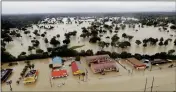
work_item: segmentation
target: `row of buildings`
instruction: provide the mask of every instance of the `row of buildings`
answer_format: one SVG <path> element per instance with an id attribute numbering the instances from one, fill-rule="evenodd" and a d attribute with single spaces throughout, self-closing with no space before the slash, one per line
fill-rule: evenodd
<path id="1" fill-rule="evenodd" d="M 51 62 L 52 65 L 53 63 L 52 73 L 51 71 L 51 76 L 54 80 L 54 78 L 58 78 L 67 77 L 68 75 L 68 73 L 66 69 L 63 69 L 61 68 L 63 64 L 62 65 L 63 61 L 61 57 L 54 57 Z M 84 73 L 85 73 L 84 69 L 81 65 L 80 61 L 72 61 L 71 64 L 72 74 L 75 75 L 80 75 Z"/>
<path id="2" fill-rule="evenodd" d="M 89 66 L 93 73 L 100 73 L 110 71 L 114 71 L 119 72 L 118 64 L 115 60 L 110 58 L 109 55 L 99 55 L 95 56 L 87 56 L 86 59 L 86 64 Z M 151 65 L 160 64 L 170 62 L 170 60 L 157 59 L 151 60 L 144 59 L 140 61 L 134 58 L 127 58 L 126 61 L 127 63 L 136 69 L 145 69 Z M 67 77 L 69 75 L 66 69 L 62 69 L 63 63 L 63 61 L 61 57 L 53 57 L 51 63 L 53 66 L 51 73 L 51 77 L 54 79 L 55 78 L 60 78 Z M 25 76 L 23 80 L 24 85 L 25 84 L 32 83 L 36 82 L 39 72 L 38 70 L 30 70 Z M 85 70 L 82 66 L 80 61 L 73 61 L 71 62 L 71 66 L 72 74 L 75 75 L 80 75 L 85 74 Z M 8 77 L 12 74 L 13 69 L 2 69 L 1 72 L 1 81 L 4 82 L 6 81 Z"/>

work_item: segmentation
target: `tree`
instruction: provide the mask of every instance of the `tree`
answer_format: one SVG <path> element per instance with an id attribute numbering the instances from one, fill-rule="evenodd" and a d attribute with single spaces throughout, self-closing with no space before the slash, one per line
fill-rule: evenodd
<path id="1" fill-rule="evenodd" d="M 49 68 L 53 68 L 53 64 L 49 64 Z"/>
<path id="2" fill-rule="evenodd" d="M 117 26 L 116 25 L 115 30 L 118 30 L 121 29 Z"/>
<path id="3" fill-rule="evenodd" d="M 33 64 L 32 64 L 31 67 L 33 70 L 35 65 Z"/>
<path id="4" fill-rule="evenodd" d="M 176 50 L 172 49 L 168 51 L 169 56 L 170 55 L 174 53 L 175 51 Z"/>
<path id="5" fill-rule="evenodd" d="M 80 56 L 76 56 L 75 61 L 80 61 Z"/>
<path id="6" fill-rule="evenodd" d="M 124 38 L 128 37 L 127 36 L 126 33 L 123 33 L 122 36 Z"/>
<path id="7" fill-rule="evenodd" d="M 89 50 L 86 51 L 86 55 L 88 56 L 92 56 L 93 55 L 93 51 L 89 49 Z"/>
<path id="8" fill-rule="evenodd" d="M 22 37 L 20 33 L 18 33 L 17 32 L 16 37 Z"/>
<path id="9" fill-rule="evenodd" d="M 60 45 L 60 42 L 59 41 L 54 38 L 56 37 L 53 37 L 50 42 L 50 44 L 52 44 L 54 46 Z"/>
<path id="10" fill-rule="evenodd" d="M 165 40 L 164 43 L 165 46 L 168 45 L 168 40 Z"/>
<path id="11" fill-rule="evenodd" d="M 31 52 L 33 48 L 32 46 L 28 46 L 28 51 L 30 51 Z"/>
<path id="12" fill-rule="evenodd" d="M 120 39 L 119 38 L 116 34 L 114 35 L 113 35 L 111 39 L 113 41 L 111 42 L 116 42 Z"/>
<path id="13" fill-rule="evenodd" d="M 143 47 L 147 47 L 147 43 L 145 43 L 144 42 Z"/>
<path id="14" fill-rule="evenodd" d="M 141 43 L 141 41 L 140 40 L 136 40 L 135 44 L 136 43 L 138 45 L 142 44 Z"/>
<path id="15" fill-rule="evenodd" d="M 41 34 L 41 37 L 45 37 L 45 34 Z"/>
<path id="16" fill-rule="evenodd" d="M 174 45 L 176 46 L 176 38 L 174 41 Z"/>
<path id="17" fill-rule="evenodd" d="M 127 36 L 127 37 L 130 41 L 133 37 L 134 36 Z"/>
<path id="18" fill-rule="evenodd" d="M 124 24 L 121 25 L 122 30 L 124 30 L 126 27 L 126 25 Z"/>
<path id="19" fill-rule="evenodd" d="M 13 41 L 12 37 L 8 36 L 9 37 L 5 37 L 4 40 L 5 41 L 9 43 L 9 42 Z"/>
<path id="20" fill-rule="evenodd" d="M 85 50 L 81 50 L 79 53 L 79 56 L 86 56 L 86 54 Z"/>
<path id="21" fill-rule="evenodd" d="M 58 39 L 60 36 L 60 34 L 55 35 L 57 36 Z"/>
<path id="22" fill-rule="evenodd" d="M 160 39 L 161 42 L 164 40 L 162 36 Z"/>
<path id="23" fill-rule="evenodd" d="M 49 42 L 47 38 L 45 38 L 44 42 L 45 40 L 45 43 L 48 43 Z"/>
<path id="24" fill-rule="evenodd" d="M 20 56 L 21 55 L 26 55 L 26 52 L 21 52 Z"/>
<path id="25" fill-rule="evenodd" d="M 90 38 L 89 42 L 94 43 L 98 42 L 96 41 L 101 41 L 100 37 L 94 36 L 91 38 Z"/>
<path id="26" fill-rule="evenodd" d="M 162 46 L 163 44 L 163 42 L 161 40 L 158 45 Z"/>
<path id="27" fill-rule="evenodd" d="M 115 52 L 112 52 L 110 56 L 110 57 L 114 59 L 119 58 L 119 54 Z"/>
<path id="28" fill-rule="evenodd" d="M 130 58 L 132 55 L 131 54 L 126 52 L 123 52 L 119 55 L 121 59 L 122 57 L 123 59 L 126 58 Z"/>
<path id="29" fill-rule="evenodd" d="M 105 42 L 104 41 L 100 41 L 99 43 L 98 41 L 98 45 L 102 48 L 106 47 L 105 46 Z"/>
<path id="30" fill-rule="evenodd" d="M 36 53 L 40 54 L 44 52 L 42 49 L 36 49 Z"/>
<path id="31" fill-rule="evenodd" d="M 69 44 L 70 43 L 70 39 L 66 39 L 64 40 L 63 41 L 64 44 Z"/>
<path id="32" fill-rule="evenodd" d="M 34 40 L 33 46 L 36 47 L 38 47 L 40 43 L 38 40 Z"/>
<path id="33" fill-rule="evenodd" d="M 145 39 L 144 38 L 143 43 L 147 43 L 148 41 L 149 40 Z"/>
<path id="34" fill-rule="evenodd" d="M 34 30 L 33 34 L 37 35 L 38 34 L 38 30 Z"/>
<path id="35" fill-rule="evenodd" d="M 171 27 L 170 25 L 170 29 L 176 29 L 176 25 L 172 25 Z"/>
<path id="36" fill-rule="evenodd" d="M 125 42 L 119 42 L 118 46 L 123 49 L 124 48 L 128 48 L 126 47 L 131 46 L 131 43 L 127 41 L 123 41 Z"/>
<path id="37" fill-rule="evenodd" d="M 5 48 L 1 46 L 1 51 L 4 52 L 7 50 Z"/>
<path id="38" fill-rule="evenodd" d="M 51 46 L 50 48 L 49 46 L 47 49 L 48 52 L 51 52 L 52 50 Z"/>

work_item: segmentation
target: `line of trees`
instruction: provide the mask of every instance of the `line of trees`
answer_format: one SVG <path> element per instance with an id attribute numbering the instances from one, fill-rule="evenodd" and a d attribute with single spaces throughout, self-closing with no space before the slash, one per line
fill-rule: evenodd
<path id="1" fill-rule="evenodd" d="M 86 51 L 84 50 L 82 50 L 79 52 L 75 50 L 71 49 L 69 49 L 67 45 L 64 45 L 62 46 L 57 47 L 53 48 L 49 48 L 51 49 L 47 52 L 44 52 L 42 51 L 36 54 L 34 54 L 26 55 L 25 53 L 21 53 L 17 58 L 10 54 L 10 53 L 3 51 L 2 54 L 1 61 L 4 62 L 16 61 L 27 60 L 40 59 L 52 57 L 57 56 L 65 57 L 80 56 L 87 56 L 98 55 L 107 54 L 112 58 L 125 58 L 134 57 L 138 59 L 146 58 L 147 59 L 161 58 L 162 59 L 171 59 L 176 60 L 176 55 L 174 55 L 172 54 L 176 51 L 173 49 L 168 51 L 168 53 L 165 52 L 157 53 L 153 55 L 142 55 L 137 53 L 133 55 L 130 53 L 124 52 L 120 53 L 107 51 L 100 50 L 102 51 L 97 51 L 96 53 L 92 53 L 94 52 L 90 49 Z M 22 54 L 24 55 L 21 55 Z"/>

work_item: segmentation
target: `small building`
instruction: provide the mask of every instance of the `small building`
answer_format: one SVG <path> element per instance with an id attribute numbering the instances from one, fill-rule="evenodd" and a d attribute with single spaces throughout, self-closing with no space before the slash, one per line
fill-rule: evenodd
<path id="1" fill-rule="evenodd" d="M 155 59 L 151 61 L 152 66 L 153 65 L 160 64 L 168 63 L 169 61 L 168 60 L 160 59 Z"/>
<path id="2" fill-rule="evenodd" d="M 99 73 L 107 71 L 115 71 L 119 72 L 119 68 L 117 67 L 117 63 L 112 59 L 108 56 L 110 55 L 98 55 L 94 56 L 88 56 L 86 59 L 87 64 L 92 68 L 90 69 L 94 72 L 92 73 Z"/>
<path id="3" fill-rule="evenodd" d="M 67 70 L 54 69 L 53 68 L 51 75 L 53 80 L 55 78 L 61 78 L 69 76 L 68 75 Z"/>
<path id="4" fill-rule="evenodd" d="M 87 64 L 88 64 L 100 61 L 100 62 L 106 60 L 107 60 L 111 57 L 108 55 L 96 55 L 94 56 L 87 56 L 86 59 Z"/>
<path id="5" fill-rule="evenodd" d="M 1 81 L 2 83 L 6 81 L 12 73 L 13 69 L 2 69 L 1 72 Z"/>
<path id="6" fill-rule="evenodd" d="M 36 82 L 38 75 L 39 71 L 38 73 L 38 70 L 30 70 L 26 75 L 23 81 L 24 84 L 32 83 Z"/>
<path id="7" fill-rule="evenodd" d="M 126 61 L 127 59 L 127 63 L 128 61 L 130 65 L 131 65 L 136 69 L 145 69 L 146 67 L 146 65 L 142 62 L 138 60 L 135 58 L 127 58 Z"/>
<path id="8" fill-rule="evenodd" d="M 73 75 L 78 75 L 84 73 L 85 73 L 85 72 L 82 66 L 81 67 L 81 63 L 78 61 L 74 61 L 71 63 L 71 67 Z"/>
<path id="9" fill-rule="evenodd" d="M 117 63 L 115 62 L 104 62 L 102 63 L 95 64 L 93 63 L 91 64 L 91 68 L 93 72 L 94 73 L 98 73 L 110 71 L 115 71 L 119 72 L 119 68 L 117 67 Z"/>
<path id="10" fill-rule="evenodd" d="M 56 57 L 52 58 L 53 69 L 54 68 L 61 67 L 62 65 L 62 58 L 60 57 Z"/>

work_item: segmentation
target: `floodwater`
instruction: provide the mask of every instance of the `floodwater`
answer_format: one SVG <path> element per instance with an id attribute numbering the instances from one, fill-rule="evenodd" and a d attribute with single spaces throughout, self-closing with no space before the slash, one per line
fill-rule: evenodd
<path id="1" fill-rule="evenodd" d="M 156 69 L 155 69 L 151 71 L 147 70 L 143 71 L 138 71 L 134 70 L 133 74 L 128 74 L 128 71 L 123 68 L 118 64 L 119 70 L 119 72 L 107 72 L 106 75 L 94 74 L 88 66 L 85 61 L 85 58 L 81 58 L 81 65 L 88 71 L 88 75 L 87 79 L 85 78 L 86 81 L 81 81 L 83 78 L 81 77 L 79 81 L 79 76 L 73 76 L 72 74 L 71 67 L 67 66 L 72 62 L 70 61 L 66 61 L 65 63 L 65 67 L 64 67 L 68 72 L 69 76 L 65 78 L 51 79 L 51 70 L 49 67 L 50 58 L 46 58 L 48 59 L 43 59 L 31 60 L 31 64 L 35 64 L 35 69 L 39 70 L 39 73 L 38 78 L 36 82 L 32 84 L 25 84 L 21 83 L 24 82 L 21 80 L 19 86 L 16 82 L 20 76 L 20 74 L 23 69 L 25 65 L 24 61 L 22 61 L 18 62 L 18 65 L 16 65 L 9 67 L 7 63 L 3 64 L 2 66 L 3 70 L 4 68 L 11 68 L 14 70 L 12 74 L 8 79 L 8 80 L 12 80 L 12 90 L 15 91 L 143 91 L 145 86 L 145 81 L 147 77 L 147 82 L 146 91 L 150 91 L 152 83 L 152 79 L 154 75 L 155 78 L 153 87 L 153 91 L 174 91 L 175 89 L 175 71 L 176 67 L 172 68 L 165 67 L 169 65 L 165 65 L 163 66 L 162 70 Z M 2 91 L 10 91 L 10 87 L 4 83 L 2 85 Z M 65 83 L 65 85 L 63 86 L 58 87 L 59 83 L 60 85 L 61 83 Z M 157 66 L 153 66 L 153 68 L 157 68 Z"/>
<path id="2" fill-rule="evenodd" d="M 175 91 L 175 68 L 166 68 L 159 70 L 154 66 L 152 71 L 145 70 L 145 72 L 141 71 L 134 71 L 134 74 L 130 75 L 129 76 L 128 71 L 123 68 L 118 64 L 120 72 L 109 72 L 103 76 L 99 74 L 93 74 L 93 73 L 85 62 L 85 58 L 81 58 L 81 63 L 84 68 L 88 70 L 88 75 L 87 82 L 80 81 L 78 76 L 73 76 L 71 69 L 68 65 L 72 62 L 66 61 L 65 65 L 65 69 L 67 69 L 69 75 L 67 78 L 57 79 L 51 79 L 51 69 L 49 69 L 49 63 L 51 59 L 47 58 L 48 59 L 41 59 L 31 60 L 31 63 L 35 63 L 35 69 L 39 69 L 39 75 L 37 80 L 35 84 L 24 85 L 21 80 L 19 85 L 16 84 L 16 82 L 20 76 L 20 74 L 25 65 L 23 61 L 18 62 L 18 65 L 13 66 L 9 67 L 7 63 L 0 66 L 3 68 L 10 68 L 14 69 L 14 70 L 9 80 L 12 80 L 12 85 L 13 91 L 86 91 L 140 91 L 144 91 L 146 77 L 148 81 L 147 84 L 146 91 L 150 91 L 152 82 L 153 75 L 155 79 L 153 91 Z M 157 52 L 167 51 L 174 48 L 173 42 L 166 47 L 153 46 L 149 46 L 144 49 L 142 46 L 136 46 L 135 41 L 137 39 L 142 40 L 150 37 L 159 38 L 163 37 L 165 39 L 170 38 L 174 40 L 176 37 L 170 37 L 170 34 L 176 35 L 173 30 L 168 33 L 166 32 L 160 32 L 156 26 L 156 28 L 152 27 L 136 28 L 134 29 L 127 26 L 125 30 L 119 30 L 118 34 L 119 38 L 124 33 L 135 36 L 131 42 L 132 46 L 126 50 L 129 52 L 134 53 L 149 54 L 153 54 Z M 77 51 L 91 49 L 95 52 L 102 49 L 96 44 L 89 43 L 89 39 L 84 39 L 79 37 L 82 32 L 81 27 L 87 27 L 90 25 L 88 22 L 84 22 L 84 23 L 78 26 L 75 24 L 54 24 L 55 29 L 51 30 L 40 29 L 41 34 L 46 31 L 47 35 L 46 37 L 50 40 L 54 36 L 60 33 L 60 38 L 58 38 L 61 43 L 65 39 L 64 34 L 66 32 L 71 32 L 75 30 L 77 31 L 77 37 L 71 37 L 71 42 L 69 46 L 81 45 L 85 45 L 84 47 L 76 49 L 79 50 Z M 14 41 L 9 43 L 6 47 L 8 52 L 17 57 L 23 50 L 29 54 L 28 50 L 28 46 L 31 46 L 31 39 L 22 32 L 22 38 L 18 38 L 14 37 L 13 39 Z M 41 37 L 36 37 L 40 42 L 39 48 L 43 49 L 45 52 L 47 47 L 50 47 L 50 45 L 44 43 L 44 39 Z M 112 48 L 110 45 L 107 49 L 105 46 L 104 50 L 120 52 L 123 51 L 119 48 Z M 106 35 L 112 37 L 112 35 L 116 33 L 112 33 L 106 32 L 108 33 L 103 35 L 102 40 L 106 41 L 110 41 L 110 39 L 106 39 Z M 35 29 L 40 30 L 34 24 L 32 28 L 27 29 L 31 31 L 32 39 L 35 35 L 32 33 Z M 2 85 L 2 91 L 9 91 L 10 87 L 4 83 Z M 59 84 L 64 82 L 65 84 L 64 86 L 58 87 Z M 140 30 L 137 32 L 134 30 L 136 29 Z M 125 39 L 121 38 L 119 39 L 122 41 Z M 31 52 L 35 54 L 35 51 Z M 23 43 L 23 46 L 20 44 Z M 80 43 L 77 42 L 80 41 Z M 129 69 L 131 68 L 126 68 Z"/>
<path id="3" fill-rule="evenodd" d="M 135 53 L 146 54 L 154 54 L 158 52 L 162 52 L 164 51 L 166 52 L 171 49 L 176 49 L 176 47 L 174 47 L 173 42 L 175 40 L 176 36 L 176 32 L 175 32 L 169 28 L 168 27 L 169 33 L 162 31 L 161 32 L 157 29 L 160 27 L 148 27 L 144 26 L 144 28 L 138 28 L 138 25 L 136 25 L 135 29 L 131 28 L 128 28 L 128 25 L 127 25 L 125 30 L 119 30 L 119 32 L 117 33 L 120 38 L 120 41 L 126 40 L 122 37 L 123 32 L 124 33 L 134 36 L 134 37 L 131 41 L 131 47 L 130 47 L 123 51 L 125 51 L 129 52 L 133 54 Z M 86 45 L 83 47 L 75 49 L 78 51 L 91 49 L 95 52 L 94 53 L 99 50 L 101 50 L 101 48 L 96 44 L 89 43 L 89 39 L 87 38 L 81 38 L 80 35 L 82 32 L 82 27 L 87 27 L 91 25 L 87 22 L 83 22 L 82 24 L 78 25 L 73 22 L 73 24 L 46 24 L 45 25 L 46 26 L 52 25 L 55 28 L 52 30 L 39 29 L 36 25 L 33 25 L 33 28 L 27 28 L 27 30 L 31 31 L 31 34 L 32 38 L 29 37 L 22 32 L 21 31 L 22 37 L 23 38 L 19 38 L 13 37 L 13 39 L 14 41 L 9 43 L 6 47 L 7 51 L 11 53 L 12 55 L 17 56 L 23 51 L 25 51 L 29 55 L 28 46 L 32 46 L 31 39 L 36 36 L 33 33 L 34 30 L 40 30 L 40 33 L 47 32 L 47 35 L 44 37 L 48 37 L 49 42 L 52 37 L 58 35 L 56 34 L 60 34 L 60 38 L 56 38 L 62 43 L 60 44 L 64 44 L 62 42 L 65 38 L 64 33 L 71 32 L 75 30 L 77 31 L 77 35 L 75 37 L 71 37 L 71 43 L 69 44 L 70 48 L 71 46 L 80 45 Z M 162 36 L 164 39 L 171 38 L 172 40 L 172 41 L 167 47 L 163 46 L 161 46 L 161 47 L 157 45 L 155 46 L 150 46 L 148 45 L 145 49 L 142 45 L 142 44 L 139 46 L 136 45 L 135 41 L 137 40 L 141 40 L 141 42 L 144 38 L 148 38 L 151 37 L 160 39 Z M 47 51 L 47 47 L 51 47 L 51 45 L 44 42 L 44 38 L 40 37 L 35 37 L 40 41 L 40 45 L 39 48 L 44 49 L 42 50 Z M 110 38 L 116 33 L 109 33 L 109 31 L 106 31 L 108 32 L 102 35 L 104 36 L 100 39 L 107 42 L 111 42 L 111 39 L 108 39 L 105 37 L 109 36 Z M 118 53 L 119 53 L 123 52 L 121 48 L 114 48 L 110 46 L 109 47 L 105 47 L 102 49 L 109 51 L 114 51 Z M 139 31 L 137 32 L 134 30 L 138 29 Z M 111 24 L 109 21 L 107 24 Z M 170 36 L 172 33 L 173 37 Z M 93 21 L 92 19 L 88 21 Z M 39 25 L 44 25 L 43 23 Z M 31 52 L 34 53 L 35 53 L 35 51 Z M 24 43 L 23 44 L 23 45 L 20 44 Z M 113 31 L 115 30 L 114 28 Z"/>

